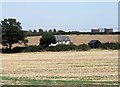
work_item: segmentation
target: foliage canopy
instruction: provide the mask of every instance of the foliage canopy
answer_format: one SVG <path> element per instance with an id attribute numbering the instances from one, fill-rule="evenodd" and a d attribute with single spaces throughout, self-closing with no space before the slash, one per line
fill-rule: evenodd
<path id="1" fill-rule="evenodd" d="M 20 22 L 16 21 L 16 19 L 8 18 L 9 19 L 5 19 L 1 21 L 2 29 L 2 45 L 9 47 L 10 50 L 12 46 L 12 44 L 19 42 L 19 41 L 23 41 L 24 43 L 25 39 L 24 40 L 25 36 L 22 30 L 20 29 L 22 29 L 21 24 Z"/>
<path id="2" fill-rule="evenodd" d="M 47 47 L 48 46 L 52 43 L 56 43 L 56 40 L 53 33 L 49 32 L 47 32 L 43 34 L 41 39 L 40 40 L 40 45 Z"/>

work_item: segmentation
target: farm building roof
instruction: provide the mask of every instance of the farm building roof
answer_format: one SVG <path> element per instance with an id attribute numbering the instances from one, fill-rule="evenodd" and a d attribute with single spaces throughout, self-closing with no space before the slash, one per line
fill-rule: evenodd
<path id="1" fill-rule="evenodd" d="M 70 38 L 67 36 L 59 35 L 55 35 L 56 41 L 70 41 Z"/>
<path id="2" fill-rule="evenodd" d="M 92 41 L 88 42 L 92 44 L 98 41 L 99 42 L 101 41 L 97 40 L 90 40 Z"/>

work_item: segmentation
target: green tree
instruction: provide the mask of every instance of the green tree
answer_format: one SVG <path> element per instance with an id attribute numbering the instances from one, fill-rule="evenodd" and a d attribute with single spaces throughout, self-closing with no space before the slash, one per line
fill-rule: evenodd
<path id="1" fill-rule="evenodd" d="M 60 30 L 58 30 L 58 32 L 63 33 L 66 31 Z"/>
<path id="2" fill-rule="evenodd" d="M 39 33 L 43 33 L 43 29 L 39 29 Z"/>
<path id="3" fill-rule="evenodd" d="M 32 31 L 33 30 L 29 30 L 30 34 Z"/>
<path id="4" fill-rule="evenodd" d="M 2 25 L 0 23 L 0 44 L 2 41 Z"/>
<path id="5" fill-rule="evenodd" d="M 64 34 L 65 32 L 66 31 L 60 30 L 58 30 L 58 34 Z"/>
<path id="6" fill-rule="evenodd" d="M 53 29 L 53 32 L 56 33 L 57 32 L 56 29 Z"/>
<path id="7" fill-rule="evenodd" d="M 51 28 L 48 32 L 52 33 L 52 29 Z"/>
<path id="8" fill-rule="evenodd" d="M 36 31 L 34 28 L 33 33 L 37 33 L 37 29 Z"/>
<path id="9" fill-rule="evenodd" d="M 2 45 L 8 46 L 10 50 L 12 46 L 12 44 L 16 43 L 20 41 L 24 41 L 23 42 L 25 41 L 24 37 L 25 38 L 24 32 L 20 29 L 22 29 L 21 24 L 21 23 L 16 21 L 16 19 L 8 18 L 9 19 L 5 19 L 1 21 L 2 25 Z"/>
<path id="10" fill-rule="evenodd" d="M 52 43 L 56 43 L 56 40 L 53 34 L 49 32 L 43 34 L 41 39 L 40 40 L 40 45 L 48 47 L 46 46 L 48 46 Z"/>

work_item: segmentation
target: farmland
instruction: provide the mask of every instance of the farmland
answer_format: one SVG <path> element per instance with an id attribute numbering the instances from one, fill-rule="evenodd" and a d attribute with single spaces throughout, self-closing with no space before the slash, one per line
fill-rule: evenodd
<path id="1" fill-rule="evenodd" d="M 96 49 L 98 50 L 82 51 L 78 51 L 56 52 L 40 52 L 26 53 L 6 54 L 0 54 L 1 59 L 2 63 L 2 72 L 0 76 L 1 78 L 2 76 L 2 84 L 117 84 L 118 78 L 118 51 L 116 50 L 100 50 Z"/>
<path id="2" fill-rule="evenodd" d="M 69 36 L 72 43 L 76 45 L 83 44 L 83 43 L 88 44 L 89 41 L 92 40 L 99 40 L 103 43 L 108 42 L 118 42 L 118 35 L 89 35 L 85 34 L 87 35 L 66 35 Z M 41 37 L 42 36 L 29 36 L 28 38 L 27 36 L 28 42 L 29 40 L 28 45 L 39 45 L 39 41 Z"/>
<path id="3" fill-rule="evenodd" d="M 77 45 L 84 44 L 82 43 L 87 44 L 89 44 L 87 43 L 91 40 L 99 40 L 103 43 L 108 42 L 119 42 L 118 39 L 118 35 L 117 34 L 115 35 L 92 35 L 86 34 L 82 35 L 83 34 L 79 35 L 67 35 L 65 36 L 69 36 L 70 39 L 73 44 Z M 41 36 L 28 36 L 27 39 L 28 39 L 28 43 L 26 44 L 31 45 L 39 45 Z M 13 47 L 19 46 L 20 47 L 24 46 L 24 44 L 14 44 Z M 1 45 L 0 47 L 2 47 Z"/>

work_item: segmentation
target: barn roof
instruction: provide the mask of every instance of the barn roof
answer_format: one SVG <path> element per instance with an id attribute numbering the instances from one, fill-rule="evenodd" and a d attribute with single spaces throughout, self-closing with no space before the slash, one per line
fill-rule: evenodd
<path id="1" fill-rule="evenodd" d="M 93 44 L 97 42 L 101 42 L 98 40 L 91 40 L 89 43 Z"/>
<path id="2" fill-rule="evenodd" d="M 55 35 L 56 41 L 70 41 L 70 38 L 67 36 L 59 35 Z"/>

